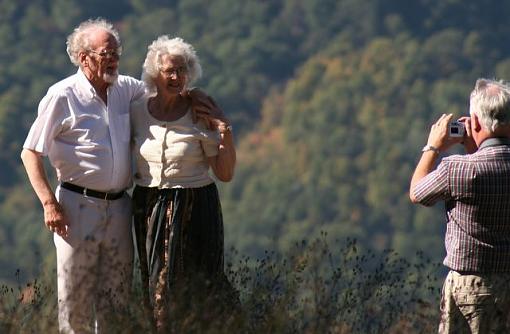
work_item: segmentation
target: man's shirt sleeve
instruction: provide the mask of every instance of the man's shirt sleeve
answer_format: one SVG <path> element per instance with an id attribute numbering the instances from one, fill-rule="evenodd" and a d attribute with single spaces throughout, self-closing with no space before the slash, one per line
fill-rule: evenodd
<path id="1" fill-rule="evenodd" d="M 421 180 L 418 183 L 415 187 L 413 192 L 414 196 L 420 204 L 427 206 L 433 206 L 437 201 L 446 200 L 449 195 L 449 176 L 448 178 L 449 163 L 444 158 L 434 171 L 431 172 Z"/>
<path id="2" fill-rule="evenodd" d="M 41 101 L 38 108 L 38 115 L 31 127 L 23 146 L 25 148 L 34 150 L 44 155 L 47 155 L 51 147 L 53 140 L 62 129 L 65 122 L 67 112 L 67 108 L 63 97 L 49 92 Z"/>

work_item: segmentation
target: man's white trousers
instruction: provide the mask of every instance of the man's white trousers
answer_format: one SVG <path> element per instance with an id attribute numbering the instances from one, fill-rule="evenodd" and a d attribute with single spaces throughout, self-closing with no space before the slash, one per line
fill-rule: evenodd
<path id="1" fill-rule="evenodd" d="M 102 333 L 108 316 L 112 312 L 119 314 L 127 303 L 131 286 L 133 251 L 133 247 L 131 227 L 131 198 L 126 194 L 120 199 L 109 201 L 89 197 L 58 187 L 56 193 L 57 198 L 65 211 L 70 223 L 67 238 L 62 238 L 54 233 L 54 242 L 56 247 L 57 261 L 59 324 L 60 331 L 64 333 L 76 333 L 93 331 L 95 326 Z"/>

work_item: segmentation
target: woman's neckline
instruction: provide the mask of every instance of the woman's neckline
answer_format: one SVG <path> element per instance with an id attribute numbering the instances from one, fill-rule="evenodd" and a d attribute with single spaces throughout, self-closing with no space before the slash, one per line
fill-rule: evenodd
<path id="1" fill-rule="evenodd" d="M 149 105 L 150 105 L 151 101 L 154 97 L 149 97 L 145 105 L 146 105 L 146 111 L 149 116 L 154 120 L 161 123 L 173 123 L 183 119 L 189 113 L 190 109 L 190 104 L 185 105 L 185 109 L 182 110 L 175 118 L 169 119 L 162 119 L 157 117 L 151 113 Z"/>

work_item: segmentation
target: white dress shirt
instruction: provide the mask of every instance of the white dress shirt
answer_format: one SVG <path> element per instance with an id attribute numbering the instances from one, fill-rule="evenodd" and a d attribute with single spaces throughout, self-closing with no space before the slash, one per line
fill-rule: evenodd
<path id="1" fill-rule="evenodd" d="M 217 156 L 220 139 L 218 131 L 209 131 L 203 122 L 193 123 L 190 109 L 183 117 L 173 121 L 160 121 L 153 117 L 147 109 L 147 97 L 136 101 L 131 107 L 132 127 L 133 153 L 135 164 L 134 182 L 140 186 L 164 188 L 198 188 L 214 182 L 209 173 L 209 166 L 207 157 Z"/>
<path id="2" fill-rule="evenodd" d="M 48 156 L 51 164 L 56 170 L 59 181 L 72 183 L 84 187 L 100 191 L 116 192 L 125 189 L 131 185 L 130 133 L 130 118 L 129 113 L 130 103 L 144 95 L 144 83 L 131 77 L 119 75 L 118 79 L 107 88 L 107 106 L 97 93 L 80 68 L 77 73 L 51 86 L 39 105 L 37 117 L 31 128 L 24 144 L 24 148 L 31 149 Z"/>

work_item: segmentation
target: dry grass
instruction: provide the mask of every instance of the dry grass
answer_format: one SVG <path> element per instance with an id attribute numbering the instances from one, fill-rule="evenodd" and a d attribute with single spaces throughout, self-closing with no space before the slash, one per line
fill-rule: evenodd
<path id="1" fill-rule="evenodd" d="M 440 281 L 439 277 L 440 263 L 435 264 L 418 253 L 411 261 L 390 250 L 379 253 L 368 250 L 361 250 L 356 241 L 351 239 L 335 243 L 332 250 L 323 237 L 311 243 L 297 244 L 289 254 L 284 255 L 268 252 L 260 259 L 253 259 L 239 255 L 235 250 L 230 250 L 229 257 L 234 260 L 226 265 L 226 275 L 238 292 L 238 299 L 218 293 L 207 299 L 198 301 L 187 298 L 185 302 L 180 302 L 173 308 L 171 332 L 178 333 L 428 333 L 436 331 Z M 2 286 L 0 292 L 0 333 L 44 333 L 57 332 L 57 313 L 55 284 L 50 278 L 14 287 Z M 127 308 L 109 315 L 108 333 L 153 333 L 150 317 L 143 308 L 140 289 L 135 287 L 133 291 L 132 302 Z"/>

